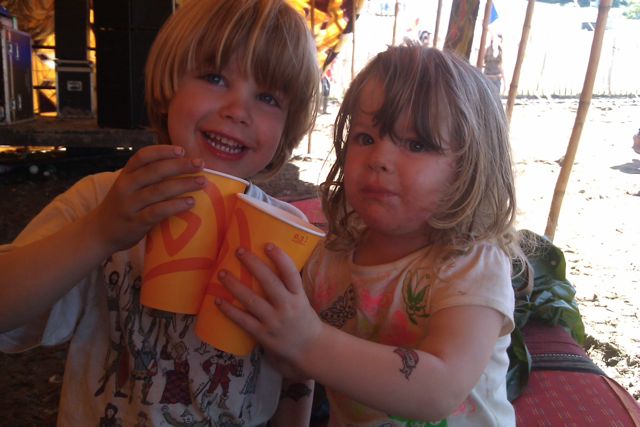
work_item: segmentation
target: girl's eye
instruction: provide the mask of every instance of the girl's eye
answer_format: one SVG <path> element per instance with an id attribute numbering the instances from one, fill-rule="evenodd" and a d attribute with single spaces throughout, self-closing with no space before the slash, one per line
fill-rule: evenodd
<path id="1" fill-rule="evenodd" d="M 418 153 L 427 152 L 439 152 L 441 151 L 438 147 L 433 144 L 430 144 L 422 141 L 414 140 L 408 140 L 403 143 L 409 150 L 409 151 Z"/>
<path id="2" fill-rule="evenodd" d="M 214 85 L 221 85 L 225 84 L 224 79 L 221 75 L 210 73 L 212 74 L 207 74 L 203 76 L 202 75 L 202 79 Z"/>
<path id="3" fill-rule="evenodd" d="M 277 97 L 268 93 L 263 93 L 258 95 L 258 99 L 270 105 L 277 106 L 275 107 L 280 107 L 280 103 L 277 98 Z"/>
<path id="4" fill-rule="evenodd" d="M 364 146 L 373 144 L 374 142 L 373 138 L 368 134 L 364 133 L 363 133 L 356 135 L 355 139 L 359 145 L 363 145 Z"/>

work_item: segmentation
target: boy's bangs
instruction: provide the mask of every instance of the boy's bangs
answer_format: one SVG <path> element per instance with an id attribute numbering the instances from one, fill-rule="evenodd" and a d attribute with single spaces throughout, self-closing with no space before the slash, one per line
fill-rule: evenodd
<path id="1" fill-rule="evenodd" d="M 316 70 L 309 70 L 310 40 L 305 38 L 301 40 L 292 29 L 271 26 L 266 32 L 262 28 L 243 26 L 239 26 L 229 29 L 228 33 L 213 32 L 195 46 L 192 64 L 189 68 L 198 73 L 213 69 L 218 70 L 224 68 L 236 54 L 241 72 L 248 76 L 252 76 L 258 85 L 268 90 L 282 92 L 286 98 L 299 97 L 310 98 L 309 87 L 309 82 L 315 78 L 314 74 Z M 280 52 L 278 59 L 274 57 L 274 52 Z"/>
<path id="2" fill-rule="evenodd" d="M 309 57 L 313 51 L 310 47 L 310 39 L 293 39 L 287 34 L 280 31 L 273 32 L 263 39 L 257 40 L 253 54 L 251 68 L 257 84 L 270 90 L 281 92 L 287 98 L 310 99 L 312 95 L 309 91 L 310 87 L 309 82 L 317 80 L 317 69 L 310 69 L 309 64 L 315 64 L 315 57 L 309 62 Z M 279 58 L 274 58 L 274 52 L 281 52 Z"/>

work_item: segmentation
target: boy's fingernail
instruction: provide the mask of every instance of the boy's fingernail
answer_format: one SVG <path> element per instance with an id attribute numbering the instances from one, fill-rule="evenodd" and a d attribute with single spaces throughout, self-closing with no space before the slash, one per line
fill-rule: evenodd
<path id="1" fill-rule="evenodd" d="M 227 274 L 226 270 L 220 270 L 218 273 L 218 277 L 221 279 L 225 277 Z"/>
<path id="2" fill-rule="evenodd" d="M 197 184 L 202 186 L 203 185 L 207 182 L 206 178 L 202 176 L 197 176 L 196 175 L 195 180 Z"/>
<path id="3" fill-rule="evenodd" d="M 187 205 L 187 206 L 191 207 L 195 205 L 195 201 L 193 197 L 187 197 L 186 199 L 185 197 L 185 202 Z"/>
<path id="4" fill-rule="evenodd" d="M 199 168 L 203 167 L 204 163 L 202 159 L 193 159 L 192 162 L 193 166 Z"/>
<path id="5" fill-rule="evenodd" d="M 236 254 L 239 256 L 241 256 L 245 254 L 246 252 L 247 251 L 243 248 L 241 247 L 237 249 Z"/>
<path id="6" fill-rule="evenodd" d="M 182 147 L 178 146 L 177 146 L 175 147 L 174 148 L 174 153 L 178 156 L 182 156 L 184 153 L 184 149 Z"/>
<path id="7" fill-rule="evenodd" d="M 267 243 L 265 246 L 265 251 L 269 252 L 273 250 L 274 248 L 274 244 L 272 243 Z"/>

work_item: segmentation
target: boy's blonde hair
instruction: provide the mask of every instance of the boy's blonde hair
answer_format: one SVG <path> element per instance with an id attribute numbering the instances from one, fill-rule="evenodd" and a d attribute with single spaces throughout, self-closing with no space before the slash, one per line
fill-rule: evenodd
<path id="1" fill-rule="evenodd" d="M 150 50 L 146 65 L 146 101 L 151 129 L 156 132 L 160 143 L 169 143 L 166 115 L 170 101 L 174 95 L 182 78 L 188 75 L 197 76 L 224 68 L 235 54 L 239 55 L 243 72 L 255 79 L 257 84 L 269 90 L 281 91 L 289 101 L 289 108 L 282 137 L 272 162 L 259 174 L 263 177 L 276 173 L 288 160 L 292 151 L 312 125 L 317 113 L 319 76 L 315 45 L 304 18 L 283 0 L 190 0 L 178 9 L 160 30 Z"/>
<path id="2" fill-rule="evenodd" d="M 490 84 L 480 72 L 452 52 L 444 52 L 411 44 L 407 46 L 392 47 L 376 56 L 357 76 L 347 91 L 335 122 L 334 145 L 337 159 L 321 188 L 321 195 L 326 216 L 329 220 L 329 247 L 336 249 L 351 249 L 364 229 L 356 214 L 347 203 L 344 190 L 344 166 L 350 123 L 359 106 L 359 97 L 367 82 L 373 79 L 381 83 L 384 91 L 384 102 L 373 118 L 382 134 L 396 138 L 396 125 L 402 114 L 409 113 L 419 141 L 432 141 L 437 147 L 443 147 L 445 139 L 449 142 L 456 160 L 455 178 L 436 212 L 428 221 L 432 229 L 430 235 L 433 243 L 458 253 L 466 251 L 475 242 L 486 239 L 494 240 L 509 253 L 518 252 L 514 247 L 515 189 L 507 122 L 501 102 L 492 92 Z"/>

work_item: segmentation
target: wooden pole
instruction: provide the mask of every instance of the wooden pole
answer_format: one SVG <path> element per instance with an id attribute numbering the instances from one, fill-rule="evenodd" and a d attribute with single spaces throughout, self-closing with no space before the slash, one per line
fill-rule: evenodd
<path id="1" fill-rule="evenodd" d="M 355 77 L 355 63 L 356 41 L 356 22 L 357 4 L 358 0 L 352 0 L 352 18 L 351 16 L 352 22 L 352 52 L 351 75 L 351 81 L 353 81 Z"/>
<path id="2" fill-rule="evenodd" d="M 553 242 L 559 216 L 560 210 L 568 181 L 575 158 L 580 139 L 581 134 L 592 96 L 593 88 L 601 52 L 602 45 L 608 14 L 611 7 L 612 0 L 600 0 L 598 14 L 585 78 L 574 125 L 565 156 L 555 188 L 545 232 L 545 236 Z"/>
<path id="3" fill-rule="evenodd" d="M 395 4 L 394 15 L 393 31 L 392 38 L 392 46 L 396 46 L 397 28 L 397 23 L 399 11 L 399 0 L 396 0 Z"/>
<path id="4" fill-rule="evenodd" d="M 517 55 L 517 58 L 512 78 L 510 85 L 506 109 L 506 114 L 508 122 L 510 123 L 514 102 L 516 97 L 520 74 L 521 69 L 525 54 L 527 42 L 528 41 L 535 2 L 537 0 L 528 0 L 528 4 L 527 8 Z"/>
<path id="5" fill-rule="evenodd" d="M 484 56 L 486 43 L 486 39 L 488 31 L 489 22 L 491 14 L 492 4 L 492 0 L 486 0 L 483 21 L 482 31 L 477 61 L 476 65 L 478 69 L 482 70 L 484 63 Z"/>
<path id="6" fill-rule="evenodd" d="M 442 0 L 438 0 L 436 16 L 435 31 L 434 29 L 433 48 L 437 48 L 439 30 L 442 7 Z"/>
<path id="7" fill-rule="evenodd" d="M 316 39 L 315 26 L 315 0 L 311 0 L 310 5 L 310 19 L 311 31 L 313 39 L 317 43 Z M 312 150 L 312 134 L 314 130 L 315 124 L 314 123 L 308 133 L 307 150 L 307 154 L 310 154 Z"/>
<path id="8" fill-rule="evenodd" d="M 454 51 L 471 63 L 470 56 L 479 8 L 480 0 L 453 0 L 451 10 L 448 28 L 443 48 Z"/>

